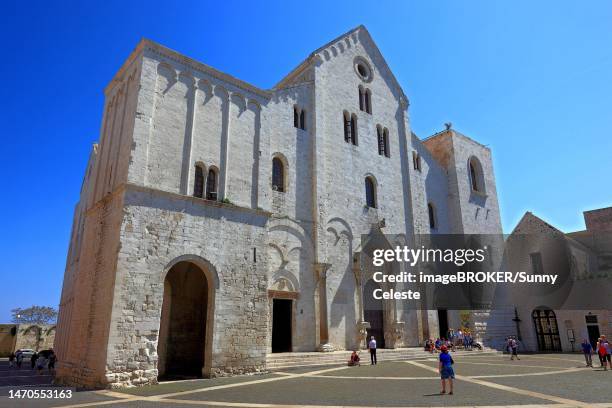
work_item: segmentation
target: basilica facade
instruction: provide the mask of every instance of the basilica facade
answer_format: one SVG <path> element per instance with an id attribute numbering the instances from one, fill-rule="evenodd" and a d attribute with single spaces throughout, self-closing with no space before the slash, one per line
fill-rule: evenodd
<path id="1" fill-rule="evenodd" d="M 204 377 L 266 370 L 266 355 L 278 352 L 342 350 L 363 347 L 365 335 L 375 335 L 386 349 L 419 346 L 427 336 L 437 337 L 457 317 L 445 311 L 408 308 L 399 300 L 373 301 L 363 295 L 377 288 L 362 252 L 362 236 L 374 233 L 395 237 L 391 244 L 412 245 L 419 234 L 501 234 L 501 225 L 490 149 L 449 127 L 423 140 L 410 131 L 409 101 L 366 28 L 361 25 L 316 50 L 271 89 L 261 89 L 148 40 L 141 41 L 106 88 L 100 140 L 93 146 L 76 209 L 63 287 L 55 345 L 58 355 L 57 381 L 91 388 L 155 383 L 162 378 Z"/>

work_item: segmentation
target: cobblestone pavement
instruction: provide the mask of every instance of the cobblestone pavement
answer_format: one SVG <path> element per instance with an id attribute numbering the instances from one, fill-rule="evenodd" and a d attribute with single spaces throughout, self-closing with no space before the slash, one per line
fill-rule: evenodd
<path id="1" fill-rule="evenodd" d="M 26 387 L 24 378 L 11 380 L 5 363 L 0 361 L 0 407 L 116 407 L 256 407 L 260 408 L 343 407 L 427 407 L 431 406 L 458 407 L 518 407 L 612 407 L 612 371 L 605 372 L 598 367 L 586 369 L 581 355 L 570 354 L 523 355 L 520 361 L 509 361 L 509 357 L 500 355 L 455 357 L 455 395 L 439 395 L 440 386 L 435 358 L 410 361 L 380 362 L 377 366 L 363 365 L 359 367 L 332 366 L 289 369 L 262 375 L 168 382 L 153 386 L 116 390 L 73 392 L 71 399 L 10 399 L 7 395 L 10 389 L 41 389 L 41 382 Z M 33 382 L 44 380 L 29 372 Z"/>

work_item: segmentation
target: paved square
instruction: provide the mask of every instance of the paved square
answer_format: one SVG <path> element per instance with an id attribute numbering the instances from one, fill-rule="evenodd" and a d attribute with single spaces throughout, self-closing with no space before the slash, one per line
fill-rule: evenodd
<path id="1" fill-rule="evenodd" d="M 598 368 L 585 368 L 581 355 L 569 354 L 526 355 L 519 361 L 510 361 L 506 355 L 481 355 L 456 356 L 455 371 L 457 375 L 454 395 L 441 395 L 436 357 L 407 361 L 380 361 L 377 366 L 363 365 L 359 367 L 333 366 L 301 367 L 262 375 L 170 382 L 152 386 L 112 391 L 98 391 L 76 392 L 71 400 L 11 400 L 6 397 L 8 387 L 1 387 L 0 407 L 56 407 L 73 408 L 102 406 L 119 407 L 186 407 L 190 406 L 223 407 L 293 408 L 336 407 L 425 407 L 429 406 L 480 407 L 612 407 L 612 371 L 605 372 Z M 6 383 L 9 379 L 6 367 L 2 367 L 2 380 Z M 14 384 L 21 384 L 25 373 L 21 373 Z"/>

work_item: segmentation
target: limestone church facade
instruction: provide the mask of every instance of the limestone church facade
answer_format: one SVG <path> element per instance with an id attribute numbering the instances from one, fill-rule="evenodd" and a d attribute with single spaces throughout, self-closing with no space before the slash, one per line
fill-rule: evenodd
<path id="1" fill-rule="evenodd" d="M 63 287 L 55 346 L 59 356 L 57 379 L 63 383 L 92 387 L 150 384 L 161 378 L 203 377 L 265 370 L 266 355 L 271 353 L 362 348 L 365 334 L 375 334 L 386 349 L 421 345 L 425 337 L 435 336 L 455 318 L 433 310 L 408 310 L 401 301 L 364 302 L 364 292 L 375 286 L 361 256 L 361 236 L 374 230 L 397 236 L 397 243 L 410 245 L 418 233 L 502 233 L 490 149 L 449 128 L 422 141 L 410 130 L 409 101 L 365 27 L 359 26 L 315 51 L 270 90 L 261 89 L 148 40 L 142 40 L 106 88 L 100 139 L 93 147 L 76 207 Z"/>

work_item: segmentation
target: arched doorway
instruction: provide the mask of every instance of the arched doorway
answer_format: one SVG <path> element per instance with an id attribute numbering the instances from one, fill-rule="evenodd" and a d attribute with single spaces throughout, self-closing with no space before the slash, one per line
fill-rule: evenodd
<path id="1" fill-rule="evenodd" d="M 376 289 L 380 289 L 379 284 L 370 279 L 366 284 L 364 290 L 364 320 L 370 324 L 370 328 L 367 331 L 367 341 L 369 342 L 371 336 L 374 336 L 377 342 L 377 348 L 385 348 L 384 331 L 384 316 L 383 303 L 382 299 L 375 299 L 373 294 Z"/>
<path id="2" fill-rule="evenodd" d="M 539 351 L 544 352 L 560 352 L 562 351 L 556 316 L 553 310 L 547 309 L 536 309 L 532 312 L 532 316 L 535 327 Z"/>
<path id="3" fill-rule="evenodd" d="M 190 378 L 201 378 L 205 373 L 206 359 L 209 340 L 207 340 L 207 327 L 212 306 L 213 282 L 209 282 L 205 272 L 201 267 L 190 261 L 179 261 L 171 267 L 166 275 L 164 283 L 164 291 L 158 348 L 159 364 L 159 378 L 168 380 Z"/>

